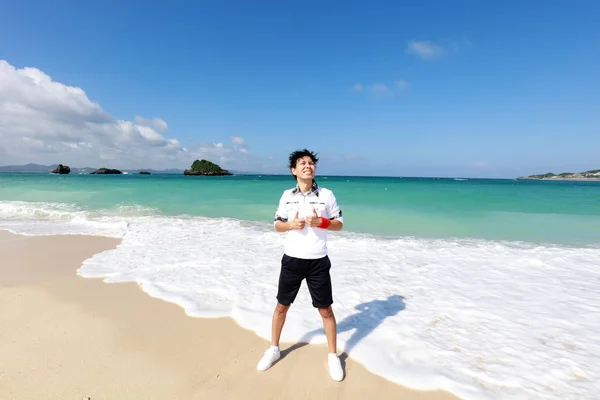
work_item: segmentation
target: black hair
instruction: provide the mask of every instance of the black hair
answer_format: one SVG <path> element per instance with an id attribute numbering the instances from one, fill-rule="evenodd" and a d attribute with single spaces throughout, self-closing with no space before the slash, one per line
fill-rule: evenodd
<path id="1" fill-rule="evenodd" d="M 297 150 L 293 152 L 289 155 L 289 168 L 291 169 L 296 167 L 296 164 L 299 159 L 308 156 L 310 157 L 315 165 L 317 164 L 319 159 L 318 160 L 317 154 L 307 149 L 302 149 L 304 150 Z"/>

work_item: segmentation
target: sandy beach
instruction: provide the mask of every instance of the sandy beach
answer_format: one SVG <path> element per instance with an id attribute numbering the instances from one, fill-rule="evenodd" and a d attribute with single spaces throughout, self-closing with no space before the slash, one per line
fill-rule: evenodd
<path id="1" fill-rule="evenodd" d="M 115 248 L 120 242 L 115 239 L 87 236 L 22 236 L 0 231 L 0 391 L 1 399 L 92 399 L 299 399 L 450 399 L 457 398 L 443 391 L 425 392 L 404 388 L 369 372 L 361 365 L 345 357 L 345 381 L 337 383 L 331 380 L 326 369 L 326 345 L 301 345 L 282 342 L 284 357 L 267 372 L 256 371 L 255 364 L 268 345 L 267 341 L 240 327 L 230 318 L 208 319 L 188 317 L 179 306 L 149 296 L 134 283 L 104 283 L 99 279 L 85 279 L 75 274 L 84 260 L 96 253 Z"/>

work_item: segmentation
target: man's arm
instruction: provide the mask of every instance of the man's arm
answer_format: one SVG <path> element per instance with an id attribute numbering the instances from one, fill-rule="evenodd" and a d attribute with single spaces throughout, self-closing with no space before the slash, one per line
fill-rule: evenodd
<path id="1" fill-rule="evenodd" d="M 274 217 L 274 227 L 277 232 L 285 232 L 289 230 L 289 225 L 287 216 L 287 212 L 285 206 L 285 191 L 279 200 L 278 207 L 275 212 Z"/>
<path id="2" fill-rule="evenodd" d="M 289 222 L 277 221 L 275 223 L 275 230 L 278 232 L 286 232 L 292 229 Z"/>
<path id="3" fill-rule="evenodd" d="M 337 203 L 337 201 L 335 197 L 332 192 L 328 207 L 328 212 L 330 223 L 327 229 L 334 231 L 338 231 L 342 230 L 343 226 L 343 221 L 342 212 L 340 208 Z"/>
<path id="4" fill-rule="evenodd" d="M 342 230 L 343 226 L 343 222 L 338 219 L 332 219 L 331 221 L 330 219 L 330 224 L 327 229 L 330 230 L 334 231 L 338 231 Z"/>

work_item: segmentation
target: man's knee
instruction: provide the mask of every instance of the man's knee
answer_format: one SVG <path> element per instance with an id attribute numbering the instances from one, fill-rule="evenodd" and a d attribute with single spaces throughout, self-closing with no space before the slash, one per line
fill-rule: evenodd
<path id="1" fill-rule="evenodd" d="M 282 315 L 285 315 L 289 309 L 290 307 L 290 305 L 284 305 L 278 302 L 275 308 L 275 313 Z"/>
<path id="2" fill-rule="evenodd" d="M 320 314 L 324 320 L 332 319 L 334 318 L 334 314 L 331 306 L 330 306 L 326 308 L 320 308 L 318 309 Z"/>

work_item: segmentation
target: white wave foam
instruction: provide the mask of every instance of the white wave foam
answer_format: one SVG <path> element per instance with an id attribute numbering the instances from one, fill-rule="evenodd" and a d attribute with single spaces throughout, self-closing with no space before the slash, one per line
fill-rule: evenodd
<path id="1" fill-rule="evenodd" d="M 84 214 L 84 210 L 72 204 L 60 203 L 51 203 L 39 202 L 35 203 L 18 201 L 2 201 L 0 204 L 0 215 L 3 220 L 44 220 L 61 221 L 70 220 L 77 216 Z"/>
<path id="2" fill-rule="evenodd" d="M 31 235 L 78 234 L 91 235 L 97 235 L 120 238 L 127 232 L 127 217 L 135 216 L 152 215 L 156 213 L 154 209 L 137 205 L 121 205 L 109 210 L 105 209 L 90 211 L 76 205 L 63 203 L 8 201 L 0 201 L 0 228 L 9 230 L 13 232 Z"/>
<path id="3" fill-rule="evenodd" d="M 600 332 L 598 318 L 600 307 L 599 281 L 600 248 L 551 247 L 472 240 L 426 240 L 411 238 L 388 240 L 342 232 L 331 234 L 330 250 L 339 346 L 372 371 L 396 382 L 419 389 L 443 388 L 465 398 L 558 399 L 592 399 L 600 390 Z M 107 224 L 124 239 L 116 249 L 99 254 L 85 261 L 78 273 L 86 277 L 102 277 L 108 282 L 137 281 L 148 294 L 182 305 L 191 317 L 232 316 L 241 325 L 268 340 L 284 236 L 274 232 L 271 225 L 224 219 L 180 218 L 141 215 L 99 217 L 91 221 L 101 225 L 75 224 L 58 211 L 55 221 L 44 221 L 75 233 L 84 226 L 87 231 Z M 325 343 L 319 315 L 311 306 L 308 292 L 304 284 L 289 313 L 282 337 L 285 342 L 304 340 L 314 343 Z M 20 223 L 17 217 L 4 218 L 0 207 L 0 229 L 11 223 Z M 31 234 L 34 226 L 23 218 L 19 229 Z M 86 213 L 78 215 L 86 221 Z"/>

